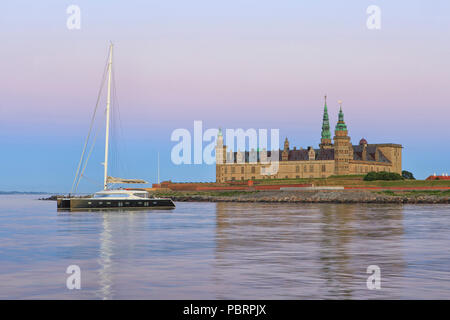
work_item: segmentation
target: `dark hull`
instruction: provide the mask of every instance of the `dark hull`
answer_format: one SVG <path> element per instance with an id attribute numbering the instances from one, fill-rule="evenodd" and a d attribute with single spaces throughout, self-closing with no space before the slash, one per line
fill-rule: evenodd
<path id="1" fill-rule="evenodd" d="M 162 209 L 174 209 L 175 205 L 171 199 L 134 199 L 130 200 L 114 199 L 104 200 L 106 199 L 81 198 L 66 198 L 62 199 L 57 199 L 57 206 L 58 210 L 71 210 L 100 209 Z"/>

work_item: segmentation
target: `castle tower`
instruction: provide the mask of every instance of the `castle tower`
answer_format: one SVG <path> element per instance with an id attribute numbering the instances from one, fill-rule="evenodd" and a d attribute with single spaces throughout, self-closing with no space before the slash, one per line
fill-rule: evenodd
<path id="1" fill-rule="evenodd" d="M 223 136 L 221 128 L 219 128 L 219 132 L 218 133 L 216 146 L 215 150 L 216 154 L 216 182 L 222 182 L 225 180 L 222 176 L 223 172 L 223 168 L 226 162 L 226 154 L 227 156 L 226 146 L 224 145 Z"/>
<path id="2" fill-rule="evenodd" d="M 362 147 L 361 158 L 362 161 L 367 161 L 367 144 L 368 144 L 366 139 L 364 138 L 362 138 L 359 143 L 360 146 Z M 377 151 L 375 155 L 376 161 L 378 161 L 378 153 Z"/>
<path id="3" fill-rule="evenodd" d="M 282 154 L 282 161 L 288 161 L 289 149 L 289 142 L 287 138 L 287 136 L 284 143 L 284 148 Z"/>
<path id="4" fill-rule="evenodd" d="M 216 165 L 225 164 L 226 162 L 226 146 L 224 146 L 224 144 L 222 130 L 223 129 L 219 128 L 218 137 L 217 135 L 216 153 Z"/>
<path id="5" fill-rule="evenodd" d="M 319 145 L 321 149 L 325 149 L 330 148 L 332 147 L 330 130 L 329 119 L 326 100 L 327 96 L 325 95 L 324 99 L 325 99 L 324 107 L 323 120 L 321 136 L 321 141 L 320 145 Z"/>
<path id="6" fill-rule="evenodd" d="M 315 155 L 316 155 L 314 150 L 312 146 L 309 146 L 307 150 L 308 150 L 308 160 L 315 160 Z"/>
<path id="7" fill-rule="evenodd" d="M 348 135 L 347 127 L 344 121 L 344 115 L 342 109 L 342 103 L 343 102 L 339 101 L 340 109 L 337 123 L 335 128 L 334 145 L 335 173 L 335 174 L 340 175 L 344 175 L 349 174 L 349 161 L 353 159 L 353 148 L 350 141 L 350 137 Z"/>

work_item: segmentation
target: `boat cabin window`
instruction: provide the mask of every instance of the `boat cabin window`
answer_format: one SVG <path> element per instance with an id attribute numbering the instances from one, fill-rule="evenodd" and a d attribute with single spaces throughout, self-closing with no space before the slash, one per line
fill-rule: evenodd
<path id="1" fill-rule="evenodd" d="M 94 198 L 125 198 L 130 196 L 127 194 L 94 194 Z"/>
<path id="2" fill-rule="evenodd" d="M 147 194 L 145 193 L 133 193 L 134 196 L 142 198 L 146 198 L 147 196 Z"/>

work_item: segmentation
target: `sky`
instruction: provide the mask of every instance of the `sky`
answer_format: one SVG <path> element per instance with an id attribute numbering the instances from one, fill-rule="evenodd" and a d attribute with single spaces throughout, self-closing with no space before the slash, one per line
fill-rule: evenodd
<path id="1" fill-rule="evenodd" d="M 355 145 L 363 137 L 370 143 L 398 143 L 403 145 L 403 167 L 422 179 L 433 173 L 450 172 L 449 124 L 450 46 L 450 2 L 442 0 L 426 1 L 351 0 L 347 1 L 250 0 L 80 1 L 17 1 L 0 2 L 0 190 L 64 192 L 70 191 L 100 86 L 110 41 L 114 42 L 114 72 L 121 125 L 119 146 L 116 151 L 121 164 L 117 166 L 117 174 L 146 180 L 152 183 L 157 182 L 157 158 L 160 153 L 160 179 L 176 181 L 215 181 L 215 166 L 203 164 L 175 165 L 171 160 L 171 150 L 177 144 L 169 139 L 175 129 L 184 128 L 193 133 L 194 120 L 202 120 L 204 128 L 252 128 L 279 129 L 281 142 L 288 136 L 292 147 L 319 146 L 324 94 L 327 95 L 331 127 L 335 126 L 339 107 L 337 101 L 341 100 L 350 137 Z M 103 171 L 103 139 L 101 127 L 105 106 L 104 96 L 101 101 L 98 123 L 99 137 L 78 191 L 91 192 L 101 188 Z M 370 5 L 377 5 L 381 11 L 381 29 L 367 29 L 366 22 L 369 16 L 366 11 Z M 67 7 L 77 5 L 80 9 L 80 29 L 69 29 Z"/>

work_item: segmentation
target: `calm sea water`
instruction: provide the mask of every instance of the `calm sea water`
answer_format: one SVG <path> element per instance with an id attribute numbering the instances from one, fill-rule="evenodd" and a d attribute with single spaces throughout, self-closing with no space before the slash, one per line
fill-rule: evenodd
<path id="1" fill-rule="evenodd" d="M 56 213 L 56 202 L 35 200 L 38 196 L 0 196 L 0 298 L 5 299 L 273 299 L 353 299 L 450 298 L 450 205 L 263 204 L 207 203 L 178 203 L 174 211 L 93 212 Z M 69 265 L 78 265 L 81 270 L 81 290 L 69 290 L 66 286 L 66 270 Z M 381 290 L 368 290 L 366 285 L 368 265 L 378 265 L 381 270 Z"/>

